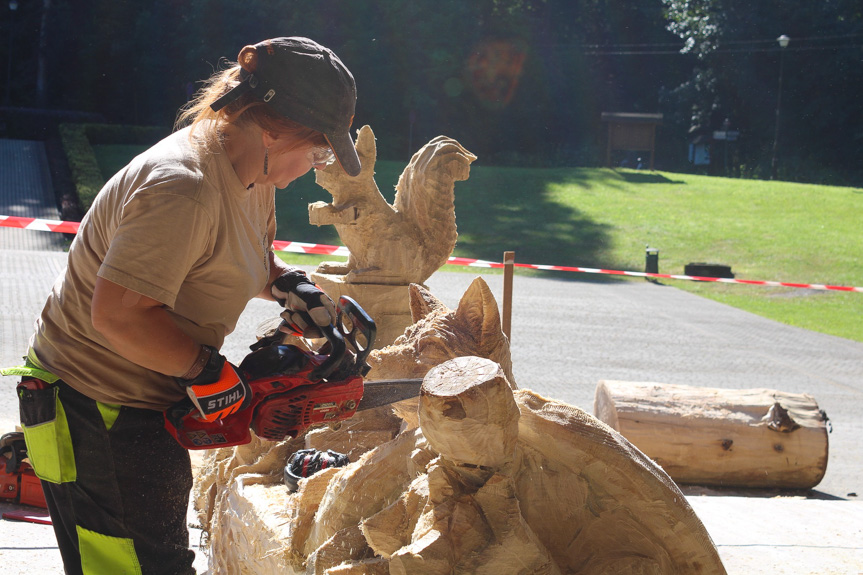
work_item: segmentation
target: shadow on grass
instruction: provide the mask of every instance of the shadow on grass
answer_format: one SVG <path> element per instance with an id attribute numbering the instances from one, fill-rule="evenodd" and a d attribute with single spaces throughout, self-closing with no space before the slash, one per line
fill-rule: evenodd
<path id="1" fill-rule="evenodd" d="M 613 268 L 615 264 L 611 257 L 611 227 L 607 224 L 597 222 L 578 210 L 555 201 L 553 196 L 555 185 L 575 185 L 587 188 L 594 186 L 596 177 L 614 179 L 614 174 L 609 172 L 573 170 L 524 170 L 500 169 L 473 169 L 466 191 L 457 186 L 455 201 L 459 239 L 455 251 L 456 255 L 501 262 L 503 251 L 515 251 L 516 261 L 521 263 L 575 267 L 596 267 Z M 586 275 L 560 271 L 553 276 L 570 279 L 582 278 Z"/>
<path id="2" fill-rule="evenodd" d="M 615 170 L 615 173 L 628 183 L 639 184 L 681 184 L 685 182 L 671 180 L 661 174 L 657 173 L 634 171 Z"/>
<path id="3" fill-rule="evenodd" d="M 454 255 L 498 262 L 502 261 L 503 251 L 515 251 L 516 262 L 528 264 L 617 269 L 623 269 L 612 259 L 611 226 L 593 220 L 579 210 L 556 201 L 553 196 L 556 186 L 578 186 L 585 189 L 621 184 L 621 174 L 610 170 L 590 169 L 552 169 L 548 170 L 477 167 L 472 168 L 470 178 L 455 185 L 456 221 L 459 235 Z M 307 203 L 318 201 L 330 202 L 332 197 L 315 183 L 313 175 L 306 175 L 276 194 L 278 228 L 277 239 L 339 245 L 341 241 L 333 226 L 314 227 L 308 223 Z M 377 162 L 375 180 L 388 202 L 393 203 L 395 184 L 405 164 L 392 162 Z M 541 271 L 544 277 L 559 279 L 596 282 L 617 281 L 616 277 L 574 272 Z"/>

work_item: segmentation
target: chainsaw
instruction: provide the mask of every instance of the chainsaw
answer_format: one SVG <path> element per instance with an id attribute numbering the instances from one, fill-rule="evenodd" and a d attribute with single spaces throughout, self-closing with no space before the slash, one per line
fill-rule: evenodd
<path id="1" fill-rule="evenodd" d="M 213 422 L 204 421 L 188 397 L 165 411 L 165 427 L 183 447 L 190 450 L 211 449 L 245 444 L 251 441 L 251 431 L 263 439 L 280 441 L 288 437 L 295 438 L 310 427 L 321 424 L 336 424 L 353 416 L 356 412 L 381 406 L 418 396 L 422 379 L 384 380 L 369 382 L 362 380 L 370 368 L 366 360 L 372 348 L 376 334 L 376 322 L 351 298 L 343 295 L 338 302 L 336 323 L 321 328 L 327 342 L 318 350 L 310 351 L 282 342 L 284 336 L 277 328 L 251 346 L 251 351 L 238 366 L 251 387 L 251 400 L 246 408 Z"/>
<path id="2" fill-rule="evenodd" d="M 27 458 L 27 450 L 23 432 L 11 432 L 0 436 L 0 502 L 17 503 L 43 508 L 47 507 L 41 483 Z"/>

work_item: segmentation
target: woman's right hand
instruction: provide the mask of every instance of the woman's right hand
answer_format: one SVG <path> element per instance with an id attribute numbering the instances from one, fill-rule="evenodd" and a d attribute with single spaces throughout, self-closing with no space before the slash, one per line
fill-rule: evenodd
<path id="1" fill-rule="evenodd" d="M 183 387 L 198 410 L 203 420 L 210 422 L 222 419 L 248 406 L 252 397 L 252 391 L 242 372 L 211 346 L 201 346 L 202 351 L 207 354 L 205 363 L 199 373 L 194 377 L 188 379 L 176 378 L 177 382 Z"/>

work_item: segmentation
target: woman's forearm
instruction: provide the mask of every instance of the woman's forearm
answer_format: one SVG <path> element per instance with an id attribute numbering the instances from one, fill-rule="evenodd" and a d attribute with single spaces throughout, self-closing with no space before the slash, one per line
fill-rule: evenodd
<path id="1" fill-rule="evenodd" d="M 94 326 L 108 342 L 116 353 L 135 364 L 166 375 L 178 377 L 184 375 L 195 362 L 200 350 L 200 343 L 195 341 L 181 330 L 159 302 L 102 278 L 97 278 L 92 304 L 91 317 Z"/>
<path id="2" fill-rule="evenodd" d="M 275 255 L 271 250 L 269 253 L 270 263 L 270 272 L 268 281 L 265 287 L 256 297 L 273 301 L 276 299 L 272 296 L 271 289 L 273 282 L 285 273 L 296 268 L 287 264 Z"/>

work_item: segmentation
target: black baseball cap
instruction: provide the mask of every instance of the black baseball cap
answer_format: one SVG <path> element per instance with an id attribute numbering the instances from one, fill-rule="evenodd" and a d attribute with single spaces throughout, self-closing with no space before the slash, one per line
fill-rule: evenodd
<path id="1" fill-rule="evenodd" d="M 331 50 L 305 37 L 282 37 L 266 40 L 254 45 L 257 65 L 253 73 L 241 68 L 240 83 L 215 101 L 211 107 L 216 112 L 248 92 L 269 105 L 275 112 L 300 124 L 324 134 L 344 171 L 352 177 L 359 174 L 362 167 L 349 131 L 354 117 L 357 93 L 354 78 L 348 69 Z"/>

